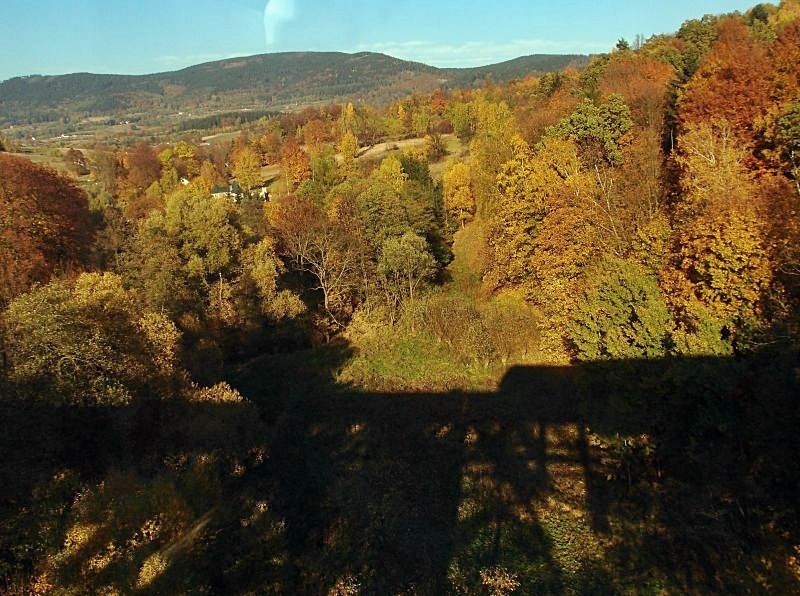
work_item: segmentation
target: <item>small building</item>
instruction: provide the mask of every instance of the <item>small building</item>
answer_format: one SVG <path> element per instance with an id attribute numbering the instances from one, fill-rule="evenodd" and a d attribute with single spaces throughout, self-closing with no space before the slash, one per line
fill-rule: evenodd
<path id="1" fill-rule="evenodd" d="M 251 195 L 267 201 L 271 198 L 268 190 L 268 184 L 261 184 L 250 189 Z"/>
<path id="2" fill-rule="evenodd" d="M 257 197 L 263 200 L 269 200 L 270 196 L 266 184 L 257 185 L 250 188 L 248 194 L 243 190 L 235 180 L 231 180 L 227 186 L 214 186 L 211 190 L 212 197 L 217 198 L 227 198 L 236 202 L 247 194 L 252 197 Z"/>
<path id="3" fill-rule="evenodd" d="M 224 198 L 231 199 L 236 202 L 242 194 L 242 190 L 236 182 L 232 181 L 226 186 L 215 185 L 211 190 L 212 197 L 217 198 Z"/>

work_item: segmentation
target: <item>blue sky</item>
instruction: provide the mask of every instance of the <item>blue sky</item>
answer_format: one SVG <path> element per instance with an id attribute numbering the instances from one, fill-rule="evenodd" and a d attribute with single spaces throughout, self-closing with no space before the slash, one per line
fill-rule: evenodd
<path id="1" fill-rule="evenodd" d="M 479 0 L 11 0 L 0 0 L 0 80 L 21 75 L 84 72 L 135 74 L 172 70 L 206 61 L 267 52 L 303 50 L 377 51 L 438 66 L 475 66 L 533 53 L 588 53 L 608 51 L 619 38 L 675 31 L 684 20 L 705 14 L 744 10 L 758 2 L 730 0 L 544 0 L 483 1 Z"/>

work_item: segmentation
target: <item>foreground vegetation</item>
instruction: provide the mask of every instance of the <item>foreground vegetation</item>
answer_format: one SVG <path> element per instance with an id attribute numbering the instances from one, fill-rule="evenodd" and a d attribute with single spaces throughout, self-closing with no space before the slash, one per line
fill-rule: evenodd
<path id="1" fill-rule="evenodd" d="M 800 4 L 787 0 L 745 13 L 686 22 L 675 35 L 656 36 L 632 48 L 624 40 L 582 72 L 572 70 L 471 90 L 416 94 L 381 110 L 347 103 L 266 117 L 216 141 L 100 146 L 55 153 L 68 175 L 0 150 L 1 437 L 0 577 L 8 593 L 682 593 L 794 593 L 800 589 L 798 334 L 800 91 Z"/>

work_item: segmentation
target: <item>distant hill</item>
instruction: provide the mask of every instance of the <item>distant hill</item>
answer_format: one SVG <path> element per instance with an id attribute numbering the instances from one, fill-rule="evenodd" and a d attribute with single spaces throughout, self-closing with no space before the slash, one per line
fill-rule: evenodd
<path id="1" fill-rule="evenodd" d="M 463 87 L 477 84 L 489 77 L 498 82 L 561 69 L 571 65 L 580 68 L 588 63 L 589 57 L 580 55 L 532 55 L 489 66 L 459 69 L 442 69 L 377 53 L 293 52 L 264 54 L 206 63 L 171 72 L 146 75 L 106 75 L 83 73 L 53 76 L 35 75 L 15 78 L 0 82 L 0 124 L 29 123 L 52 121 L 70 115 L 93 116 L 120 116 L 139 112 L 151 114 L 185 111 L 205 112 L 256 107 L 263 109 L 290 109 L 313 103 L 350 100 L 380 105 L 414 92 L 428 92 L 440 87 Z"/>

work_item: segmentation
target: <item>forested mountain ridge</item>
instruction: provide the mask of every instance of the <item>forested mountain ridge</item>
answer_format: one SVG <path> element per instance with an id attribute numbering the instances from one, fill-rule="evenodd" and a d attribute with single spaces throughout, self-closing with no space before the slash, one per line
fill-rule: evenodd
<path id="1" fill-rule="evenodd" d="M 531 55 L 492 65 L 473 68 L 438 68 L 377 53 L 363 52 L 352 54 L 337 52 L 288 52 L 264 54 L 205 63 L 172 72 L 143 75 L 123 75 L 80 73 L 52 76 L 34 75 L 9 79 L 0 83 L 0 112 L 7 121 L 42 121 L 61 117 L 70 112 L 104 115 L 126 110 L 146 111 L 232 108 L 256 106 L 277 109 L 319 102 L 358 101 L 381 104 L 415 92 L 429 92 L 437 88 L 471 86 L 489 77 L 499 83 L 529 75 L 560 70 L 571 65 L 579 67 L 588 63 L 588 55 Z"/>

